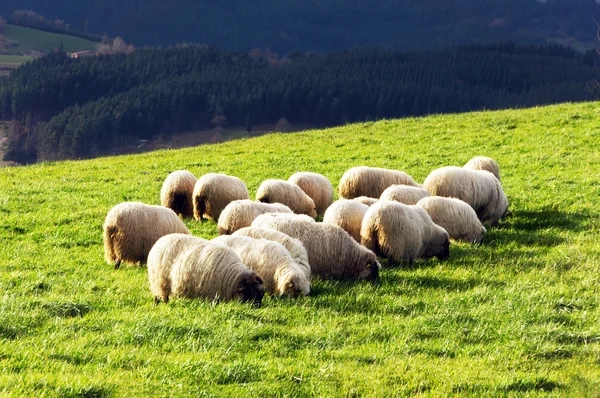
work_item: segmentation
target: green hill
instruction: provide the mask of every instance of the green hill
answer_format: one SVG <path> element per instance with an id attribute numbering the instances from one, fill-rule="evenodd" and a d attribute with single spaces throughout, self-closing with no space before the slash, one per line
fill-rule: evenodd
<path id="1" fill-rule="evenodd" d="M 0 395 L 121 396 L 380 396 L 424 394 L 439 395 L 523 395 L 592 396 L 600 391 L 600 306 L 600 246 L 598 224 L 600 217 L 600 160 L 598 156 L 600 103 L 582 103 L 521 110 L 462 114 L 358 124 L 325 130 L 267 136 L 187 149 L 90 160 L 49 163 L 0 170 L 0 391 Z M 154 307 L 144 267 L 123 267 L 117 272 L 103 261 L 102 224 L 108 209 L 124 200 L 158 204 L 161 183 L 170 171 L 187 168 L 198 176 L 208 172 L 222 172 L 242 177 L 252 194 L 264 178 L 286 178 L 296 171 L 307 170 L 324 174 L 336 185 L 345 170 L 358 164 L 403 169 L 421 182 L 431 170 L 444 165 L 462 165 L 475 154 L 497 158 L 513 215 L 487 234 L 483 245 L 452 244 L 449 261 L 417 261 L 412 267 L 383 269 L 381 284 L 314 281 L 311 296 L 299 300 L 266 298 L 260 310 L 239 303 L 213 304 L 197 300 L 180 300 Z M 185 222 L 195 235 L 210 238 L 216 235 L 215 223 Z"/>
<path id="2" fill-rule="evenodd" d="M 39 51 L 47 53 L 59 47 L 63 42 L 64 51 L 69 52 L 74 52 L 88 50 L 93 50 L 97 48 L 98 43 L 72 36 L 48 32 L 19 26 L 7 24 L 2 35 L 7 39 L 18 44 L 7 50 L 14 54 L 18 54 L 29 51 Z"/>

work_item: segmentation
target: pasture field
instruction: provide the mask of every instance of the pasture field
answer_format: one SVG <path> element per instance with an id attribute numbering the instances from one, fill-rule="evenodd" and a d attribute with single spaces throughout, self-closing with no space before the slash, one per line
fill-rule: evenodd
<path id="1" fill-rule="evenodd" d="M 98 43 L 73 36 L 65 35 L 9 24 L 6 24 L 3 34 L 7 39 L 18 43 L 15 47 L 11 47 L 10 51 L 17 53 L 24 51 L 42 51 L 47 53 L 60 46 L 61 42 L 63 43 L 65 52 L 74 52 L 86 50 L 93 50 L 97 48 Z"/>
<path id="2" fill-rule="evenodd" d="M 0 169 L 0 396 L 108 397 L 113 396 L 326 396 L 361 397 L 422 395 L 598 396 L 600 388 L 600 103 L 581 103 L 530 109 L 426 117 L 358 124 L 324 130 L 266 136 L 192 148 L 81 161 L 58 162 Z M 431 170 L 444 165 L 461 165 L 476 154 L 497 158 L 513 215 L 487 234 L 482 245 L 452 244 L 449 261 L 416 261 L 411 267 L 383 269 L 381 283 L 314 281 L 310 296 L 297 300 L 264 297 L 262 309 L 239 303 L 215 304 L 201 301 L 174 300 L 167 305 L 154 306 L 144 267 L 125 266 L 115 271 L 103 261 L 102 224 L 108 209 L 124 200 L 158 204 L 160 187 L 168 172 L 186 168 L 198 176 L 208 172 L 222 172 L 242 177 L 253 195 L 262 179 L 289 177 L 293 172 L 307 170 L 325 174 L 336 187 L 344 170 L 360 164 L 405 170 L 421 183 Z M 185 221 L 195 235 L 208 238 L 216 236 L 215 223 Z"/>
<path id="3" fill-rule="evenodd" d="M 30 56 L 12 55 L 1 55 L 0 53 L 0 67 L 2 64 L 19 65 L 20 65 L 28 61 L 30 61 L 34 59 L 34 58 Z"/>

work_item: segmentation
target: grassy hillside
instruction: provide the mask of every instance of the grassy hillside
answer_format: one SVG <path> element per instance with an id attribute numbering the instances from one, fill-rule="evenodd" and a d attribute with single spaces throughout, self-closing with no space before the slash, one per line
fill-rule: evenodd
<path id="1" fill-rule="evenodd" d="M 273 135 L 188 149 L 91 160 L 50 163 L 0 170 L 0 395 L 110 396 L 150 395 L 155 396 L 385 396 L 424 393 L 434 395 L 553 395 L 591 396 L 600 393 L 600 242 L 598 238 L 600 213 L 599 102 L 515 111 L 463 114 L 352 125 L 327 130 Z M 502 167 L 502 180 L 514 215 L 488 234 L 482 247 L 453 243 L 450 261 L 418 261 L 410 268 L 384 269 L 381 284 L 314 281 L 311 296 L 298 300 L 266 298 L 260 310 L 239 303 L 217 304 L 179 299 L 155 308 L 144 268 L 126 267 L 116 271 L 103 262 L 102 220 L 113 204 L 133 200 L 157 204 L 162 181 L 171 170 L 187 169 L 198 175 L 208 172 L 224 172 L 242 177 L 252 194 L 265 178 L 286 178 L 299 169 L 323 173 L 336 185 L 346 168 L 363 164 L 405 170 L 421 182 L 433 168 L 451 164 L 460 165 L 477 154 L 495 157 Z M 186 222 L 196 236 L 215 237 L 215 223 Z"/>
<path id="2" fill-rule="evenodd" d="M 96 49 L 98 43 L 72 36 L 59 34 L 8 24 L 5 28 L 3 35 L 9 40 L 18 43 L 17 46 L 11 47 L 10 51 L 14 53 L 19 53 L 23 51 L 38 51 L 49 52 L 56 48 L 60 47 L 61 42 L 63 43 L 65 52 L 72 52 Z"/>

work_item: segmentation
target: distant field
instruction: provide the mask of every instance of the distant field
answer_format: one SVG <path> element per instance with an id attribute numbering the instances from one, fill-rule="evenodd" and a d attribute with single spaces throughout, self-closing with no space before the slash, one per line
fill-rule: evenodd
<path id="1" fill-rule="evenodd" d="M 19 44 L 9 50 L 13 53 L 24 51 L 39 51 L 48 52 L 59 47 L 62 41 L 65 52 L 72 52 L 95 49 L 98 43 L 83 39 L 71 36 L 47 32 L 8 24 L 5 28 L 3 35 L 10 40 Z"/>
<path id="2" fill-rule="evenodd" d="M 1 55 L 0 53 L 0 67 L 2 63 L 3 64 L 14 64 L 19 65 L 34 59 L 35 58 L 30 56 L 12 55 Z"/>

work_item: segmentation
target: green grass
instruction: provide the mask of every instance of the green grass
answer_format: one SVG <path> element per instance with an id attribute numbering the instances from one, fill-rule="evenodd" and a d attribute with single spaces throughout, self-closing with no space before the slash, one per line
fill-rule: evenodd
<path id="1" fill-rule="evenodd" d="M 10 49 L 11 52 L 32 51 L 39 51 L 48 52 L 60 47 L 61 41 L 64 46 L 64 51 L 69 52 L 74 52 L 86 50 L 93 50 L 97 48 L 97 43 L 77 37 L 38 30 L 9 24 L 6 24 L 3 34 L 7 39 L 18 43 L 18 45 Z"/>
<path id="2" fill-rule="evenodd" d="M 304 396 L 507 395 L 597 396 L 600 392 L 600 128 L 600 103 L 583 103 L 515 111 L 486 112 L 359 124 L 294 134 L 277 134 L 187 149 L 91 160 L 50 163 L 0 170 L 0 395 L 24 396 Z M 418 261 L 410 268 L 384 269 L 381 284 L 314 281 L 311 296 L 299 300 L 266 298 L 260 310 L 240 303 L 215 304 L 181 299 L 155 308 L 144 268 L 124 267 L 117 271 L 103 262 L 102 221 L 111 207 L 125 200 L 158 204 L 161 183 L 170 171 L 185 168 L 195 173 L 222 172 L 242 177 L 253 194 L 265 178 L 286 178 L 296 171 L 308 170 L 324 174 L 336 185 L 346 168 L 363 164 L 404 170 L 421 182 L 436 167 L 461 164 L 477 154 L 497 158 L 513 215 L 487 234 L 484 245 L 452 244 L 450 261 Z M 186 222 L 195 235 L 209 238 L 216 235 L 215 223 Z"/>
<path id="3" fill-rule="evenodd" d="M 10 55 L 1 55 L 0 53 L 0 64 L 15 64 L 19 65 L 31 60 L 35 59 L 34 58 L 30 56 Z"/>

